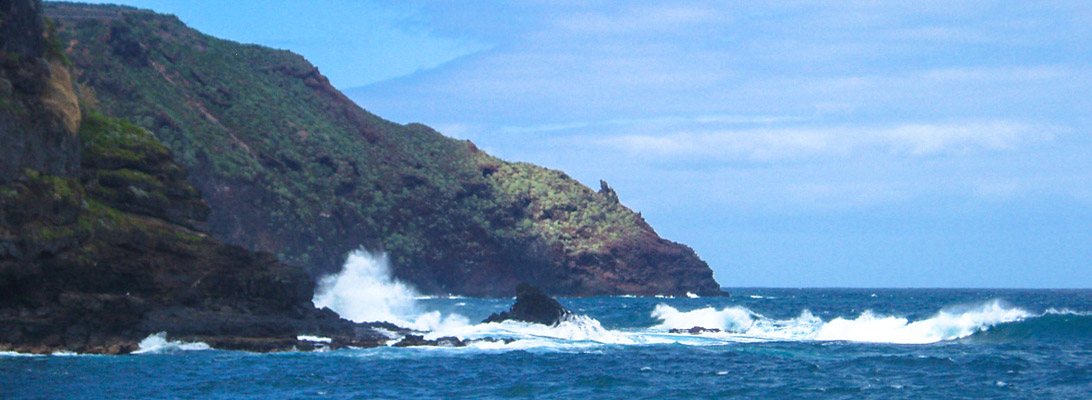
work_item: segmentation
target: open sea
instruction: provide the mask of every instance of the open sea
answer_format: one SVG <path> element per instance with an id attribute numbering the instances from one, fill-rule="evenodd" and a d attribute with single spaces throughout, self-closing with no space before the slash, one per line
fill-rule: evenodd
<path id="1" fill-rule="evenodd" d="M 507 309 L 513 299 L 413 298 L 407 323 L 436 330 L 428 336 L 503 337 L 519 339 L 510 343 L 485 343 L 463 348 L 384 348 L 266 354 L 211 350 L 199 343 L 176 343 L 153 335 L 142 344 L 142 353 L 124 356 L 64 355 L 30 356 L 7 353 L 0 357 L 0 399 L 56 398 L 373 399 L 497 398 L 680 399 L 705 398 L 990 399 L 1092 398 L 1092 290 L 821 289 L 729 288 L 730 298 L 678 298 L 610 297 L 558 299 L 578 316 L 555 327 L 520 323 L 476 324 L 491 313 Z M 687 329 L 697 326 L 722 330 L 697 334 L 669 332 L 673 328 Z"/>

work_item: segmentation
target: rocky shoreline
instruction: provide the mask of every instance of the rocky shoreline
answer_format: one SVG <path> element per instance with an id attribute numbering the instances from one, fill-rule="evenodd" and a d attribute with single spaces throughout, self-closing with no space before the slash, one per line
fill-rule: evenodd
<path id="1" fill-rule="evenodd" d="M 143 350 L 140 345 L 151 337 L 167 342 L 206 346 L 212 349 L 245 351 L 262 353 L 288 351 L 323 351 L 350 348 L 370 348 L 382 346 L 401 347 L 462 347 L 484 343 L 508 344 L 516 340 L 511 338 L 492 338 L 462 339 L 453 336 L 425 339 L 426 332 L 415 331 L 385 322 L 353 323 L 340 318 L 331 310 L 324 308 L 309 315 L 311 319 L 287 321 L 296 324 L 293 330 L 297 334 L 278 334 L 258 332 L 260 326 L 270 321 L 256 321 L 243 315 L 217 316 L 183 308 L 155 312 L 148 325 L 170 329 L 140 337 L 121 338 L 104 332 L 93 333 L 88 337 L 78 336 L 80 332 L 69 329 L 67 335 L 53 334 L 41 340 L 29 340 L 0 342 L 0 352 L 10 352 L 45 355 L 66 352 L 85 354 L 123 355 Z M 514 304 L 509 310 L 492 315 L 482 323 L 498 323 L 509 320 L 555 326 L 573 314 L 539 289 L 526 284 L 521 284 Z M 243 329 L 227 329 L 218 334 L 210 330 L 210 325 L 223 323 L 229 319 L 234 319 L 232 323 L 248 327 Z M 155 322 L 158 319 L 171 319 L 172 323 Z M 10 333 L 0 329 L 0 335 L 11 337 Z"/>

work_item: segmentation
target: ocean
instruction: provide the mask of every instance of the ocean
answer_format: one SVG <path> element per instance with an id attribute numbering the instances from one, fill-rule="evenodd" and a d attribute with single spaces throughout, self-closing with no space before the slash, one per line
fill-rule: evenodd
<path id="1" fill-rule="evenodd" d="M 656 399 L 729 398 L 975 399 L 1092 398 L 1092 290 L 840 289 L 729 288 L 730 298 L 595 297 L 558 299 L 577 316 L 555 327 L 513 322 L 476 324 L 491 313 L 507 309 L 514 300 L 415 296 L 401 310 L 405 324 L 429 325 L 437 336 L 515 338 L 511 343 L 482 343 L 462 348 L 382 348 L 264 354 L 211 350 L 199 343 L 176 343 L 154 335 L 142 344 L 142 353 L 124 356 L 70 355 L 33 356 L 9 354 L 0 357 L 0 399 L 52 398 L 377 399 L 489 399 L 522 398 Z M 721 332 L 671 333 L 671 329 L 689 329 L 698 326 Z"/>

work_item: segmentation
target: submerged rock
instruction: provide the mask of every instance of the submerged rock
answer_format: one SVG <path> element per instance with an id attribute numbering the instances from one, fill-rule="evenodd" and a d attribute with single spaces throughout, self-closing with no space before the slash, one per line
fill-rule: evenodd
<path id="1" fill-rule="evenodd" d="M 669 333 L 677 334 L 686 333 L 692 334 L 713 333 L 717 333 L 721 332 L 721 329 L 715 328 L 708 328 L 697 326 L 688 329 L 684 329 L 674 328 L 669 330 Z"/>
<path id="2" fill-rule="evenodd" d="M 500 322 L 513 320 L 550 325 L 556 325 L 572 314 L 557 301 L 544 293 L 538 288 L 522 282 L 516 289 L 517 293 L 516 303 L 507 311 L 493 314 L 483 321 L 483 323 Z"/>
<path id="3" fill-rule="evenodd" d="M 393 345 L 395 347 L 433 346 L 442 347 L 465 347 L 470 341 L 464 341 L 456 337 L 450 336 L 443 337 L 433 340 L 426 340 L 423 336 L 410 334 L 405 336 L 403 339 Z"/>

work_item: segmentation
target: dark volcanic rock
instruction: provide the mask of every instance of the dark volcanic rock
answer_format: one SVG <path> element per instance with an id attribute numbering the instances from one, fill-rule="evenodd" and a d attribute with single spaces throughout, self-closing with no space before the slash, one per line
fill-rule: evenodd
<path id="1" fill-rule="evenodd" d="M 477 339 L 471 339 L 463 340 L 456 337 L 450 336 L 441 337 L 434 340 L 426 340 L 422 335 L 408 334 L 392 346 L 397 347 L 415 347 L 422 346 L 445 347 L 463 347 L 477 343 L 501 343 L 508 344 L 515 340 L 510 338 L 500 339 L 489 337 Z"/>
<path id="2" fill-rule="evenodd" d="M 21 0 L 11 1 L 5 0 L 0 8 L 0 14 L 3 22 L 0 26 L 0 51 L 7 53 L 13 53 L 25 56 L 39 57 L 45 52 L 45 41 L 42 34 L 44 30 L 42 15 L 42 4 L 40 0 L 32 1 Z"/>
<path id="3" fill-rule="evenodd" d="M 689 329 L 684 329 L 674 328 L 669 330 L 670 333 L 678 334 L 683 333 L 695 334 L 708 333 L 718 333 L 722 331 L 717 328 L 707 328 L 696 326 Z"/>
<path id="4" fill-rule="evenodd" d="M 464 341 L 456 337 L 451 336 L 447 336 L 432 340 L 426 340 L 422 335 L 414 335 L 407 335 L 401 340 L 392 346 L 397 347 L 435 346 L 440 347 L 464 347 L 470 343 L 470 341 Z"/>
<path id="5" fill-rule="evenodd" d="M 73 176 L 78 167 L 79 151 L 75 131 L 79 118 L 79 110 L 68 74 L 58 54 L 48 54 L 49 45 L 58 45 L 55 35 L 43 36 L 42 4 L 40 0 L 5 0 L 0 7 L 0 144 L 0 184 L 9 180 L 26 168 L 68 177 Z"/>
<path id="6" fill-rule="evenodd" d="M 572 314 L 558 302 L 535 287 L 524 283 L 518 286 L 516 303 L 507 311 L 492 314 L 482 323 L 501 322 L 508 320 L 513 320 L 550 325 L 556 325 Z"/>

